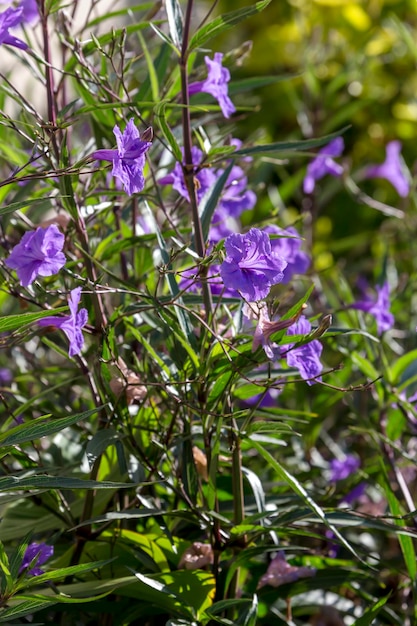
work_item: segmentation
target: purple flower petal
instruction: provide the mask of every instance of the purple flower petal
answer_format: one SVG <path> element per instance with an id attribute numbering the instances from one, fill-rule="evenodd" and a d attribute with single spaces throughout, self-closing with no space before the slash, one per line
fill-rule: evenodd
<path id="1" fill-rule="evenodd" d="M 295 348 L 292 347 L 296 344 L 288 344 L 280 348 L 285 354 L 288 366 L 298 369 L 301 376 L 310 386 L 321 379 L 320 374 L 322 370 L 322 366 L 320 359 L 322 349 L 322 345 L 317 339 Z M 293 325 L 288 328 L 287 335 L 306 335 L 311 332 L 311 323 L 302 315 L 299 320 Z"/>
<path id="2" fill-rule="evenodd" d="M 344 480 L 357 471 L 360 466 L 360 461 L 355 455 L 347 454 L 344 459 L 339 459 L 335 458 L 331 460 L 330 465 L 331 474 L 330 479 L 331 482 L 336 482 L 340 480 Z"/>
<path id="3" fill-rule="evenodd" d="M 284 277 L 282 281 L 285 284 L 289 282 L 295 274 L 305 274 L 311 263 L 311 259 L 306 253 L 301 250 L 302 241 L 297 231 L 294 227 L 290 227 L 283 229 L 273 225 L 269 225 L 264 230 L 269 234 L 273 234 L 280 235 L 280 237 L 271 239 L 271 245 L 273 252 L 284 258 L 287 262 L 287 266 L 284 271 Z"/>
<path id="4" fill-rule="evenodd" d="M 67 316 L 60 317 L 56 316 L 45 317 L 37 321 L 40 326 L 54 326 L 62 330 L 66 335 L 69 341 L 69 356 L 72 357 L 80 353 L 84 344 L 84 339 L 82 329 L 87 322 L 88 317 L 88 313 L 86 309 L 78 310 L 81 294 L 81 286 L 72 290 L 69 296 L 68 301 L 71 314 Z"/>
<path id="5" fill-rule="evenodd" d="M 208 75 L 206 80 L 193 83 L 189 85 L 189 93 L 192 94 L 202 92 L 210 93 L 218 102 L 225 118 L 229 118 L 236 110 L 231 100 L 228 95 L 228 83 L 230 80 L 230 71 L 222 66 L 223 53 L 215 53 L 213 61 L 205 55 L 205 61 L 208 71 Z"/>
<path id="6" fill-rule="evenodd" d="M 389 284 L 387 281 L 381 286 L 377 285 L 376 288 L 377 295 L 376 300 L 370 295 L 365 293 L 364 298 L 354 303 L 350 308 L 361 310 L 373 316 L 376 321 L 378 334 L 380 335 L 385 331 L 389 330 L 393 327 L 395 320 L 393 314 L 389 312 L 390 306 L 390 293 Z"/>
<path id="7" fill-rule="evenodd" d="M 304 179 L 303 188 L 305 193 L 312 193 L 315 187 L 315 183 L 326 175 L 339 176 L 343 175 L 343 167 L 334 161 L 332 157 L 340 156 L 344 148 L 344 143 L 343 138 L 337 137 L 326 146 L 320 150 L 315 158 L 308 164 L 306 175 Z"/>
<path id="8" fill-rule="evenodd" d="M 23 236 L 19 244 L 14 247 L 9 257 L 5 260 L 5 264 L 11 269 L 15 269 L 17 273 L 22 286 L 26 287 L 32 284 L 38 275 L 43 277 L 54 275 L 65 265 L 66 261 L 65 255 L 62 251 L 65 241 L 65 237 L 59 230 L 57 226 L 53 224 L 45 228 L 38 227 L 35 231 L 26 232 Z"/>
<path id="9" fill-rule="evenodd" d="M 232 233 L 225 241 L 226 257 L 220 268 L 220 273 L 226 287 L 237 290 L 247 301 L 257 301 L 266 297 L 272 285 L 281 282 L 283 275 L 283 271 L 287 265 L 286 261 L 272 252 L 269 236 L 264 232 L 254 228 L 244 235 Z"/>
<path id="10" fill-rule="evenodd" d="M 145 164 L 145 154 L 151 146 L 151 142 L 141 140 L 139 132 L 134 123 L 133 118 L 128 123 L 123 133 L 116 124 L 113 130 L 117 144 L 117 149 L 111 150 L 97 150 L 91 155 L 94 159 L 111 161 L 113 164 L 112 175 L 121 182 L 127 194 L 130 195 L 137 193 L 143 190 L 145 183 L 143 172 Z"/>
<path id="11" fill-rule="evenodd" d="M 401 197 L 407 197 L 410 191 L 410 184 L 405 172 L 404 164 L 401 158 L 401 143 L 398 141 L 390 141 L 386 147 L 386 160 L 381 164 L 369 167 L 366 173 L 366 178 L 384 178 L 389 181 Z"/>
<path id="12" fill-rule="evenodd" d="M 33 560 L 36 558 L 36 564 L 26 573 L 31 576 L 35 576 L 43 574 L 43 570 L 39 566 L 44 564 L 48 559 L 52 557 L 54 550 L 53 546 L 50 546 L 45 543 L 38 543 L 34 542 L 29 544 L 25 552 L 22 563 L 19 569 L 19 574 L 29 567 Z"/>
<path id="13" fill-rule="evenodd" d="M 27 50 L 28 46 L 25 42 L 9 34 L 9 29 L 17 26 L 21 24 L 23 20 L 23 15 L 24 7 L 21 6 L 15 9 L 12 7 L 7 8 L 4 12 L 0 13 L 0 44 L 6 44 L 14 46 L 23 50 Z"/>

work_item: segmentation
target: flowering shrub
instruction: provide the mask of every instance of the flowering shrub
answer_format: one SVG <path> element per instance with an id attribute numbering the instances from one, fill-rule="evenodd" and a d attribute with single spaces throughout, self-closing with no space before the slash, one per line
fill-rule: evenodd
<path id="1" fill-rule="evenodd" d="M 0 623 L 178 625 L 182 626 L 316 624 L 412 624 L 417 614 L 412 592 L 416 574 L 414 514 L 416 391 L 415 313 L 410 314 L 415 258 L 408 258 L 403 240 L 413 237 L 412 178 L 398 140 L 384 140 L 387 156 L 369 161 L 355 152 L 343 110 L 330 127 L 320 127 L 325 112 L 289 139 L 282 127 L 277 142 L 268 136 L 259 115 L 255 134 L 247 129 L 262 106 L 258 89 L 280 83 L 283 75 L 243 77 L 249 45 L 227 50 L 224 37 L 275 9 L 269 0 L 243 3 L 233 12 L 215 15 L 216 6 L 177 0 L 106 10 L 101 1 L 66 4 L 60 0 L 7 3 L 0 15 L 0 47 L 13 67 L 0 73 L 0 181 L 2 312 L 0 319 Z M 349 196 L 351 215 L 363 213 L 362 225 L 377 214 L 379 228 L 357 239 L 335 232 L 325 250 L 319 235 L 336 220 L 335 189 Z M 29 67 L 37 88 L 23 90 L 20 74 Z M 380 190 L 387 187 L 402 206 L 391 206 Z M 357 285 L 373 285 L 355 297 Z M 74 19 L 86 9 L 82 24 Z"/>

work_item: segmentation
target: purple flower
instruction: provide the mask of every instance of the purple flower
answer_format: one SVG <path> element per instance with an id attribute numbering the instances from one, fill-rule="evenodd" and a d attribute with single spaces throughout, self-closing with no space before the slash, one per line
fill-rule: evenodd
<path id="1" fill-rule="evenodd" d="M 21 0 L 19 7 L 23 8 L 22 18 L 22 22 L 32 24 L 39 19 L 39 12 L 38 5 L 36 0 Z"/>
<path id="2" fill-rule="evenodd" d="M 265 298 L 268 294 L 271 286 L 281 281 L 283 277 L 283 271 L 287 265 L 286 261 L 272 252 L 271 245 L 268 235 L 258 229 L 254 228 L 244 235 L 235 233 L 229 235 L 225 241 L 226 257 L 220 268 L 220 273 L 226 288 L 236 289 L 247 301 L 256 301 Z"/>
<path id="3" fill-rule="evenodd" d="M 376 321 L 378 334 L 380 335 L 385 331 L 389 330 L 393 327 L 395 320 L 394 316 L 390 312 L 390 301 L 389 297 L 390 291 L 388 282 L 387 281 L 381 286 L 376 286 L 377 297 L 376 300 L 365 292 L 364 298 L 351 305 L 352 308 L 361 310 L 372 315 Z"/>
<path id="4" fill-rule="evenodd" d="M 331 460 L 330 464 L 330 468 L 331 472 L 330 479 L 331 482 L 335 482 L 346 479 L 352 474 L 357 471 L 360 466 L 360 460 L 356 456 L 348 454 L 342 459 L 335 458 Z"/>
<path id="5" fill-rule="evenodd" d="M 202 198 L 207 192 L 214 185 L 217 178 L 212 169 L 203 166 L 199 168 L 200 164 L 202 163 L 204 156 L 203 152 L 198 147 L 192 147 L 191 153 L 193 165 L 195 165 L 198 170 L 194 176 L 196 183 L 197 201 L 200 202 Z M 185 182 L 182 164 L 177 162 L 171 172 L 158 180 L 158 183 L 164 185 L 171 184 L 176 191 L 183 197 L 189 201 L 189 194 Z"/>
<path id="6" fill-rule="evenodd" d="M 50 276 L 57 273 L 65 264 L 66 260 L 64 253 L 62 251 L 64 244 L 65 238 L 56 225 L 52 224 L 46 228 L 37 227 L 36 231 L 29 231 L 24 234 L 19 244 L 14 247 L 9 257 L 5 260 L 5 264 L 10 268 L 16 270 L 22 286 L 26 287 L 32 284 L 37 276 Z"/>
<path id="7" fill-rule="evenodd" d="M 34 542 L 29 544 L 25 552 L 22 563 L 19 570 L 19 574 L 29 567 L 34 559 L 36 559 L 35 564 L 31 569 L 27 571 L 27 574 L 31 576 L 37 576 L 44 573 L 42 569 L 39 566 L 44 564 L 48 559 L 52 557 L 54 550 L 53 546 L 50 546 L 45 543 L 38 543 Z"/>
<path id="8" fill-rule="evenodd" d="M 151 146 L 151 142 L 141 140 L 139 132 L 131 118 L 122 134 L 119 127 L 116 124 L 113 130 L 116 137 L 117 149 L 106 150 L 106 149 L 96 151 L 91 155 L 93 159 L 101 160 L 105 160 L 113 162 L 112 174 L 122 183 L 127 194 L 131 195 L 143 190 L 145 183 L 143 172 L 145 164 L 145 154 Z"/>
<path id="9" fill-rule="evenodd" d="M 281 237 L 271 239 L 271 245 L 273 252 L 286 259 L 287 265 L 284 271 L 284 277 L 282 281 L 285 284 L 289 282 L 295 274 L 304 274 L 310 266 L 311 260 L 309 256 L 301 250 L 302 241 L 297 231 L 294 227 L 290 227 L 283 229 L 273 225 L 269 225 L 264 229 L 268 234 L 277 235 Z"/>
<path id="10" fill-rule="evenodd" d="M 1 386 L 6 385 L 8 385 L 12 382 L 13 378 L 12 372 L 7 368 L 0 367 L 0 384 Z"/>
<path id="11" fill-rule="evenodd" d="M 320 361 L 322 346 L 318 340 L 313 340 L 308 343 L 294 348 L 292 347 L 296 344 L 290 344 L 281 347 L 281 351 L 285 353 L 288 366 L 297 368 L 302 378 L 310 385 L 317 381 L 321 381 L 320 374 L 322 370 L 322 365 Z M 299 320 L 293 325 L 288 328 L 287 335 L 306 335 L 311 332 L 311 323 L 302 315 Z"/>
<path id="12" fill-rule="evenodd" d="M 27 50 L 28 46 L 24 41 L 9 34 L 9 29 L 20 25 L 22 21 L 24 8 L 21 6 L 15 9 L 11 7 L 7 8 L 4 12 L 0 13 L 0 44 L 6 44 L 11 45 L 23 50 Z"/>
<path id="13" fill-rule="evenodd" d="M 214 97 L 218 102 L 225 118 L 229 118 L 236 110 L 228 95 L 228 83 L 230 80 L 230 71 L 222 66 L 223 53 L 215 53 L 213 61 L 207 56 L 205 56 L 205 61 L 208 71 L 207 80 L 195 82 L 189 85 L 189 95 L 202 92 L 208 93 Z"/>
<path id="14" fill-rule="evenodd" d="M 238 229 L 237 219 L 243 211 L 252 209 L 256 202 L 256 196 L 254 192 L 247 189 L 248 182 L 243 170 L 238 166 L 234 166 L 231 171 L 225 184 L 218 205 L 213 214 L 209 237 L 211 243 L 216 243 Z M 223 169 L 214 170 L 203 165 L 204 154 L 198 147 L 192 147 L 192 160 L 196 170 L 195 176 L 197 200 L 199 204 L 204 197 L 215 186 L 217 179 L 224 173 Z M 180 163 L 176 163 L 173 170 L 165 176 L 158 180 L 158 184 L 171 184 L 178 193 L 189 201 L 189 196 L 184 177 L 183 168 Z"/>
<path id="15" fill-rule="evenodd" d="M 386 147 L 386 158 L 383 163 L 369 167 L 366 173 L 366 178 L 384 178 L 389 181 L 401 197 L 405 197 L 409 194 L 410 188 L 410 184 L 408 179 L 405 174 L 404 168 L 404 164 L 401 158 L 401 143 L 398 141 L 390 141 Z"/>
<path id="16" fill-rule="evenodd" d="M 305 193 L 312 193 L 315 187 L 315 183 L 326 175 L 330 175 L 338 177 L 343 174 L 343 167 L 334 161 L 332 157 L 336 157 L 340 156 L 344 148 L 344 143 L 343 138 L 339 137 L 334 139 L 326 146 L 320 150 L 315 158 L 308 164 L 306 175 L 304 179 L 303 188 Z"/>
<path id="17" fill-rule="evenodd" d="M 258 585 L 258 589 L 266 585 L 277 587 L 283 584 L 296 582 L 301 578 L 310 577 L 316 575 L 316 569 L 304 566 L 294 566 L 289 564 L 286 559 L 284 552 L 280 551 L 272 560 L 269 565 L 266 573 L 260 578 Z"/>
<path id="18" fill-rule="evenodd" d="M 66 335 L 69 341 L 69 356 L 71 357 L 79 354 L 84 344 L 84 339 L 82 329 L 87 322 L 88 314 L 87 310 L 83 308 L 78 311 L 78 306 L 80 302 L 81 292 L 81 286 L 72 290 L 69 297 L 68 302 L 71 314 L 67 316 L 60 317 L 56 316 L 45 317 L 37 321 L 40 326 L 54 326 L 61 329 Z"/>

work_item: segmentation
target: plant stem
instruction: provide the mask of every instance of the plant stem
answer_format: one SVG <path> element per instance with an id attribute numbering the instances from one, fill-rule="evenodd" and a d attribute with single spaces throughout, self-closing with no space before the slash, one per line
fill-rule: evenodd
<path id="1" fill-rule="evenodd" d="M 182 114 L 182 120 L 184 155 L 183 173 L 189 196 L 192 213 L 196 251 L 202 259 L 206 254 L 201 222 L 198 210 L 198 206 L 195 182 L 194 179 L 195 170 L 192 157 L 191 119 L 190 119 L 187 64 L 188 58 L 188 45 L 193 5 L 193 0 L 188 0 L 184 24 L 182 45 L 180 59 L 179 63 L 180 67 L 182 100 L 183 105 Z M 212 308 L 212 301 L 210 289 L 203 274 L 207 272 L 207 268 L 201 268 L 203 298 L 206 310 L 207 320 L 211 320 Z"/>

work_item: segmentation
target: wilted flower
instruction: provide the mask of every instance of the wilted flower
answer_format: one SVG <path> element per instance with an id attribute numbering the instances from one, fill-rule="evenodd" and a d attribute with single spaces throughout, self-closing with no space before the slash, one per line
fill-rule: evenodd
<path id="1" fill-rule="evenodd" d="M 281 347 L 281 351 L 285 353 L 287 364 L 291 367 L 297 368 L 301 376 L 306 381 L 308 385 L 312 385 L 317 381 L 321 381 L 320 374 L 322 370 L 322 365 L 320 361 L 322 346 L 318 340 L 315 339 L 303 345 L 293 348 L 294 344 L 289 344 Z M 311 323 L 302 315 L 299 320 L 293 325 L 288 328 L 287 335 L 308 335 L 311 331 Z"/>
<path id="2" fill-rule="evenodd" d="M 405 168 L 401 156 L 401 143 L 398 141 L 390 141 L 386 147 L 386 157 L 384 162 L 378 165 L 374 165 L 368 168 L 366 172 L 366 178 L 384 178 L 389 181 L 401 197 L 405 197 L 409 194 L 410 188 L 410 184 L 405 172 Z"/>
<path id="3" fill-rule="evenodd" d="M 312 193 L 315 187 L 315 183 L 326 175 L 330 175 L 340 177 L 343 173 L 343 168 L 340 164 L 336 163 L 332 157 L 336 157 L 340 156 L 344 148 L 344 143 L 343 138 L 338 137 L 334 139 L 326 146 L 320 150 L 315 158 L 308 164 L 306 175 L 304 179 L 303 188 L 305 193 Z"/>
<path id="4" fill-rule="evenodd" d="M 286 261 L 272 252 L 271 245 L 268 234 L 253 227 L 247 234 L 230 234 L 225 241 L 226 257 L 220 268 L 220 273 L 226 287 L 237 290 L 246 300 L 254 302 L 262 299 L 268 295 L 271 286 L 282 281 L 283 271 L 287 265 Z"/>
<path id="5" fill-rule="evenodd" d="M 124 392 L 127 402 L 127 404 L 130 405 L 135 402 L 139 402 L 143 401 L 147 394 L 147 388 L 143 385 L 139 376 L 127 367 L 126 363 L 119 357 L 117 360 L 117 369 L 121 376 L 115 376 L 111 378 L 109 384 L 112 391 L 118 399 Z"/>
<path id="6" fill-rule="evenodd" d="M 71 357 L 79 354 L 84 344 L 84 339 L 82 329 L 87 322 L 88 314 L 87 310 L 83 308 L 78 311 L 78 306 L 80 302 L 81 292 L 81 286 L 72 290 L 69 297 L 68 302 L 71 314 L 67 316 L 60 317 L 56 316 L 45 317 L 37 321 L 40 326 L 54 326 L 61 329 L 66 335 L 69 341 L 69 356 Z"/>
<path id="7" fill-rule="evenodd" d="M 21 6 L 15 9 L 12 7 L 7 8 L 4 12 L 0 13 L 0 44 L 8 44 L 23 50 L 27 50 L 28 46 L 24 41 L 9 34 L 9 29 L 17 26 L 22 23 L 24 8 Z"/>
<path id="8" fill-rule="evenodd" d="M 205 453 L 201 449 L 196 446 L 193 446 L 192 451 L 194 461 L 196 469 L 198 474 L 203 480 L 208 481 L 207 462 L 207 457 Z"/>
<path id="9" fill-rule="evenodd" d="M 107 149 L 97 150 L 91 155 L 93 159 L 111 161 L 113 164 L 112 174 L 121 182 L 127 194 L 131 195 L 143 190 L 145 183 L 143 172 L 145 164 L 145 154 L 151 146 L 151 142 L 141 140 L 139 131 L 131 118 L 122 134 L 117 124 L 113 130 L 117 144 L 117 149 L 105 150 Z"/>
<path id="10" fill-rule="evenodd" d="M 57 273 L 66 263 L 66 259 L 62 250 L 64 245 L 65 239 L 64 235 L 60 232 L 56 225 L 51 225 L 46 228 L 37 227 L 36 231 L 29 231 L 24 234 L 19 244 L 14 247 L 9 257 L 5 260 L 5 264 L 11 269 L 15 269 L 17 273 L 22 286 L 26 287 L 32 284 L 37 276 L 50 276 Z"/>
<path id="11" fill-rule="evenodd" d="M 342 459 L 335 458 L 331 460 L 330 464 L 330 468 L 331 472 L 330 479 L 331 482 L 335 482 L 346 479 L 352 474 L 357 471 L 360 466 L 360 461 L 355 455 L 348 454 Z"/>
<path id="12" fill-rule="evenodd" d="M 190 547 L 186 549 L 182 556 L 178 567 L 188 569 L 188 570 L 201 569 L 214 563 L 214 556 L 212 546 L 209 544 L 205 544 L 198 542 L 194 542 Z"/>
<path id="13" fill-rule="evenodd" d="M 376 301 L 373 297 L 366 293 L 363 299 L 356 302 L 350 308 L 358 309 L 370 314 L 375 318 L 377 326 L 377 330 L 380 335 L 385 331 L 389 330 L 393 327 L 395 320 L 393 314 L 389 312 L 390 306 L 390 300 L 389 295 L 390 293 L 389 284 L 386 280 L 382 286 L 377 285 L 376 288 L 377 296 Z"/>
<path id="14" fill-rule="evenodd" d="M 286 560 L 284 552 L 280 551 L 272 560 L 269 565 L 266 573 L 260 579 L 257 587 L 258 589 L 264 586 L 269 585 L 273 587 L 277 587 L 281 585 L 298 581 L 300 578 L 313 577 L 316 573 L 316 569 L 311 567 L 290 565 Z"/>
<path id="15" fill-rule="evenodd" d="M 279 235 L 279 237 L 271 239 L 271 247 L 273 252 L 284 258 L 287 262 L 287 266 L 284 271 L 284 276 L 282 282 L 285 284 L 289 282 L 295 274 L 304 274 L 310 266 L 311 260 L 307 253 L 303 252 L 301 248 L 302 241 L 296 229 L 291 226 L 285 229 L 282 229 L 273 225 L 269 225 L 264 229 L 268 234 Z"/>
<path id="16" fill-rule="evenodd" d="M 48 559 L 52 557 L 54 550 L 53 546 L 50 546 L 45 543 L 38 543 L 34 542 L 29 544 L 25 552 L 22 563 L 19 569 L 19 574 L 29 567 L 32 562 L 36 558 L 35 565 L 31 569 L 27 571 L 27 574 L 31 576 L 37 576 L 44 573 L 42 569 L 39 566 L 44 564 Z"/>
<path id="17" fill-rule="evenodd" d="M 266 304 L 262 303 L 264 305 L 259 308 L 259 314 L 257 326 L 254 335 L 252 345 L 252 351 L 255 351 L 258 347 L 262 346 L 267 357 L 271 360 L 280 356 L 279 347 L 278 345 L 270 342 L 271 335 L 292 325 L 297 321 L 306 305 L 302 306 L 296 315 L 284 320 L 272 321 L 270 320 Z"/>
<path id="18" fill-rule="evenodd" d="M 228 83 L 230 80 L 230 71 L 222 66 L 223 54 L 216 52 L 212 61 L 208 56 L 205 56 L 205 61 L 208 71 L 208 75 L 206 80 L 192 83 L 189 86 L 189 94 L 191 95 L 196 93 L 205 92 L 213 96 L 218 102 L 225 118 L 229 118 L 236 110 L 228 95 Z"/>

